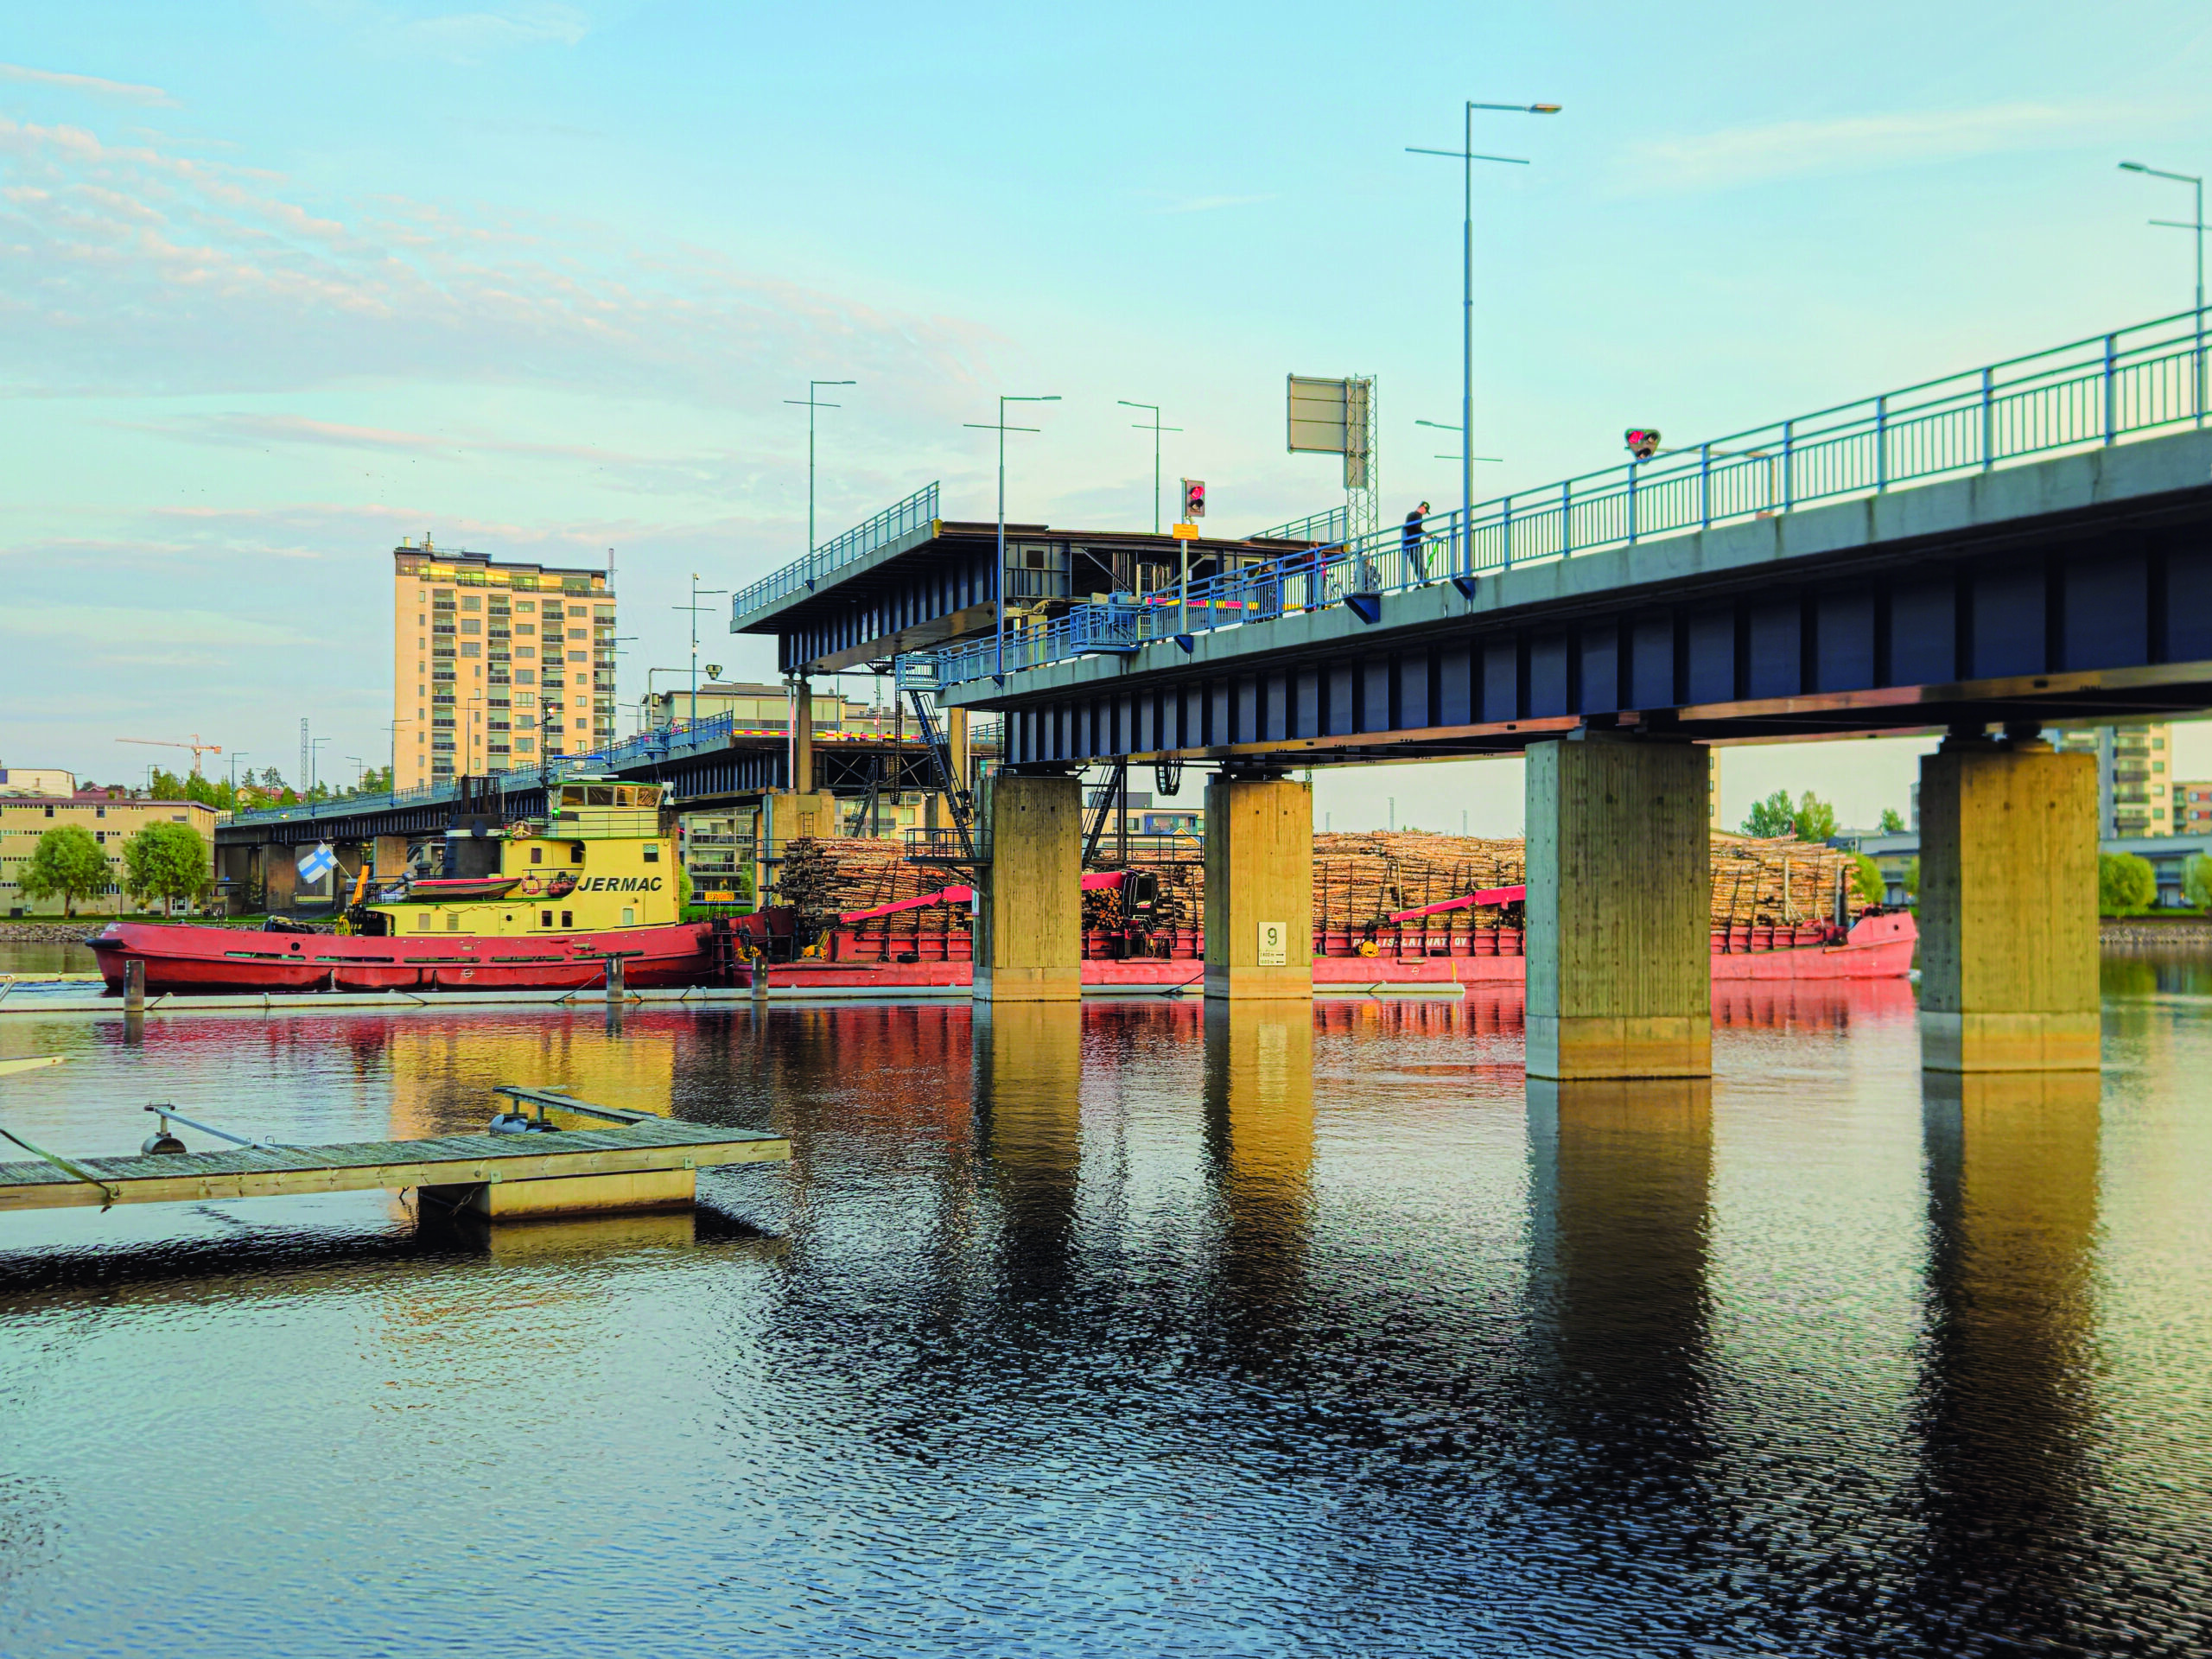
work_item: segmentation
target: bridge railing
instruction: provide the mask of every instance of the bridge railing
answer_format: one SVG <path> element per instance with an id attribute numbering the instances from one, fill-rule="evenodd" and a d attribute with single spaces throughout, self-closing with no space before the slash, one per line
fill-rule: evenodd
<path id="1" fill-rule="evenodd" d="M 2153 321 L 1498 498 L 1477 505 L 1464 529 L 1459 511 L 1249 565 L 1179 588 L 1077 606 L 1052 621 L 935 652 L 935 682 L 946 687 L 1093 654 L 1132 652 L 1164 639 L 1191 643 L 1196 634 L 1344 603 L 1374 620 L 1381 596 L 1452 579 L 1465 585 L 1521 564 L 1596 551 L 1978 472 L 2206 422 L 2209 312 L 2188 311 Z"/>
<path id="2" fill-rule="evenodd" d="M 939 483 L 933 482 L 831 541 L 822 544 L 800 559 L 733 595 L 733 623 L 741 622 L 753 613 L 803 589 L 810 591 L 822 577 L 938 518 Z"/>

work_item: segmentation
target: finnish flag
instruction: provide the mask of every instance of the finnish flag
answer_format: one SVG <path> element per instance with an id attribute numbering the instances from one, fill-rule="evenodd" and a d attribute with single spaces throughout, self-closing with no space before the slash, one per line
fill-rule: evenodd
<path id="1" fill-rule="evenodd" d="M 335 868 L 337 861 L 334 851 L 328 843 L 321 843 L 299 855 L 296 863 L 298 879 L 302 882 L 311 884 L 319 882 Z"/>

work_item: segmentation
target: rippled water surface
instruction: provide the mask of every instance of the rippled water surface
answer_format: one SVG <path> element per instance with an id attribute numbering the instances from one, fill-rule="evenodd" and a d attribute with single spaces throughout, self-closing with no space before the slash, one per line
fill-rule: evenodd
<path id="1" fill-rule="evenodd" d="M 119 1018 L 0 1022 L 0 1054 L 64 1052 L 66 1067 L 0 1081 L 0 1122 L 66 1154 L 135 1147 L 149 1100 L 289 1141 L 474 1130 L 502 1081 L 791 1135 L 791 1165 L 709 1173 L 697 1215 L 452 1229 L 382 1195 L 0 1215 L 0 1654 L 1953 1654 L 2202 1652 L 2212 1630 L 2212 966 L 2139 955 L 2109 960 L 2103 1079 L 1974 1084 L 1923 1077 L 1907 988 L 1736 997 L 1720 1007 L 1712 1086 L 1525 1087 L 1517 1002 L 1355 1002 L 1212 1014 L 1185 1001 L 1003 1011 L 986 1020 L 961 1005 L 632 1015 L 616 1034 L 595 1014 L 154 1019 L 133 1044 Z"/>

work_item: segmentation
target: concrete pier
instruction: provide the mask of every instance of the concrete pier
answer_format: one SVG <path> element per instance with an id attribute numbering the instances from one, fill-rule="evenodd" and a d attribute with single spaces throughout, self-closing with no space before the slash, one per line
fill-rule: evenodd
<path id="1" fill-rule="evenodd" d="M 980 814 L 990 860 L 982 870 L 975 929 L 972 995 L 976 1001 L 1076 1001 L 1081 995 L 1081 787 L 1077 776 L 1036 776 L 995 772 L 986 780 Z"/>
<path id="2" fill-rule="evenodd" d="M 1527 765 L 1527 1068 L 1530 1077 L 1565 1080 L 1710 1076 L 1712 1071 L 1708 759 L 1703 746 L 1592 734 L 1530 747 Z"/>
<path id="3" fill-rule="evenodd" d="M 763 794 L 757 820 L 754 871 L 755 893 L 766 893 L 790 841 L 804 837 L 832 837 L 837 836 L 840 820 L 836 798 L 830 791 L 772 791 Z"/>
<path id="4" fill-rule="evenodd" d="M 1216 777 L 1206 791 L 1204 995 L 1210 999 L 1309 999 L 1312 995 L 1313 811 L 1311 786 L 1292 779 Z"/>
<path id="5" fill-rule="evenodd" d="M 2097 899 L 2097 783 L 2092 755 L 2055 753 L 2029 729 L 2005 741 L 1956 734 L 1921 763 L 1921 1021 L 1923 1067 L 1943 1071 L 2095 1070 L 2099 1065 L 2101 1032 Z"/>

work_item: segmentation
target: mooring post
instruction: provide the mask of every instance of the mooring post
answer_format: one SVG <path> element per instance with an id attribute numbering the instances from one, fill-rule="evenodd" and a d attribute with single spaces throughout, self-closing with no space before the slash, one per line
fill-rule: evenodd
<path id="1" fill-rule="evenodd" d="M 124 976 L 124 1007 L 126 1014 L 143 1014 L 145 1001 L 145 959 L 135 957 L 126 960 Z"/>
<path id="2" fill-rule="evenodd" d="M 626 1001 L 624 963 L 620 957 L 610 956 L 606 962 L 606 988 L 607 1003 L 612 1007 L 618 1008 Z"/>

